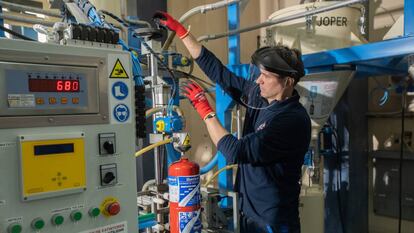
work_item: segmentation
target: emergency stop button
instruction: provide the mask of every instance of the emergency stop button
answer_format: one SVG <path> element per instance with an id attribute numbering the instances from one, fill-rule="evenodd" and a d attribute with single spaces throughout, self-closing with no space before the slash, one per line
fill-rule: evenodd
<path id="1" fill-rule="evenodd" d="M 113 203 L 108 203 L 105 209 L 106 209 L 107 213 L 111 216 L 115 216 L 116 215 L 120 212 L 120 208 L 121 208 L 119 203 L 117 202 L 111 202 Z"/>

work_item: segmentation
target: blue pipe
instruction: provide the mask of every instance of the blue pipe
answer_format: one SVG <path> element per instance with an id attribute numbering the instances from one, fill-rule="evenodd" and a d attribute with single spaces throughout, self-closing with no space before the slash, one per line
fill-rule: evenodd
<path id="1" fill-rule="evenodd" d="M 5 35 L 4 31 L 0 30 L 0 38 L 3 37 L 5 37 Z M 4 26 L 4 20 L 2 19 L 0 19 L 0 25 L 3 26 Z M 2 13 L 2 8 L 0 5 L 0 13 Z"/>
<path id="2" fill-rule="evenodd" d="M 206 165 L 200 169 L 200 173 L 201 175 L 205 174 L 211 170 L 217 165 L 218 159 L 218 154 L 216 154 L 210 162 Z"/>

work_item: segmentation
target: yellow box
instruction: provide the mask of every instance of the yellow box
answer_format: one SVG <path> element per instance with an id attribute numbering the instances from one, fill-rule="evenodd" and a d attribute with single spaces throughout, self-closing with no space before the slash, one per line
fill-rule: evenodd
<path id="1" fill-rule="evenodd" d="M 84 133 L 72 133 L 74 134 L 34 135 L 23 135 L 19 137 L 20 143 L 21 182 L 22 194 L 22 200 L 27 201 L 77 193 L 82 192 L 86 190 L 86 179 Z"/>

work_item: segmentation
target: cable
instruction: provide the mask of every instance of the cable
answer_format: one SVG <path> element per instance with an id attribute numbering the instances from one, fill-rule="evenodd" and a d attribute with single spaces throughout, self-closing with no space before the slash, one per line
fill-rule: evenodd
<path id="1" fill-rule="evenodd" d="M 21 39 L 31 41 L 37 41 L 33 39 L 25 36 L 12 30 L 7 28 L 2 25 L 0 25 L 0 29 L 3 31 L 8 33 Z"/>
<path id="2" fill-rule="evenodd" d="M 110 16 L 110 17 L 118 22 L 123 26 L 127 28 L 131 27 L 130 26 L 130 25 L 120 18 L 112 13 L 105 10 L 100 10 L 99 9 L 98 14 L 102 15 L 103 14 Z"/>
<path id="3" fill-rule="evenodd" d="M 161 146 L 172 142 L 173 140 L 172 138 L 168 138 L 164 140 L 150 145 L 140 150 L 135 153 L 135 157 L 138 157 L 151 150 L 159 146 Z"/>
<path id="4" fill-rule="evenodd" d="M 236 164 L 232 164 L 234 165 L 228 165 L 222 168 L 216 172 L 214 174 L 212 177 L 211 176 L 204 185 L 206 187 L 222 172 L 229 169 L 237 168 L 238 165 Z"/>
<path id="5" fill-rule="evenodd" d="M 186 72 L 174 69 L 174 70 L 172 71 L 177 72 L 191 79 L 199 81 L 203 83 L 212 87 L 216 86 L 215 85 L 215 84 L 208 82 L 191 74 L 190 73 L 186 73 Z"/>

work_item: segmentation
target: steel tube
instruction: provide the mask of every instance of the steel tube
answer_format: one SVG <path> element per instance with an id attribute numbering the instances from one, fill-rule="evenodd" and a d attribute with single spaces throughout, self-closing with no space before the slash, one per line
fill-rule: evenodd
<path id="1" fill-rule="evenodd" d="M 33 24 L 41 24 L 47 26 L 53 26 L 55 22 L 53 22 L 37 19 L 30 19 L 22 17 L 14 16 L 15 15 L 10 15 L 2 13 L 0 13 L 0 18 L 8 20 L 10 20 L 24 23 Z"/>
<path id="2" fill-rule="evenodd" d="M 218 2 L 204 5 L 193 8 L 188 11 L 181 16 L 178 21 L 181 23 L 183 23 L 190 17 L 196 14 L 201 13 L 205 13 L 208 11 L 219 9 L 226 6 L 231 4 L 240 2 L 240 0 L 226 0 Z M 174 38 L 175 34 L 175 32 L 171 32 L 167 39 L 162 48 L 162 50 L 167 50 L 171 44 Z"/>
<path id="3" fill-rule="evenodd" d="M 6 7 L 13 10 L 22 11 L 28 11 L 45 15 L 55 17 L 60 18 L 62 17 L 60 13 L 54 11 L 41 9 L 41 8 L 27 6 L 13 3 L 2 1 L 0 1 L 0 5 L 4 7 Z"/>

